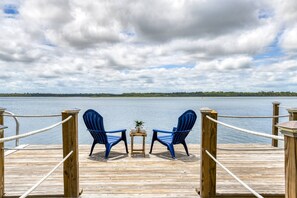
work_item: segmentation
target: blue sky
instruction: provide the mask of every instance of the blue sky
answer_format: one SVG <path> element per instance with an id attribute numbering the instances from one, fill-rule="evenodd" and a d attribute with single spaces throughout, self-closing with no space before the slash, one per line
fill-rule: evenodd
<path id="1" fill-rule="evenodd" d="M 11 4 L 5 4 L 3 8 L 3 12 L 7 15 L 10 16 L 8 15 L 13 15 L 11 16 L 16 15 L 19 13 L 15 5 Z"/>
<path id="2" fill-rule="evenodd" d="M 134 0 L 112 1 L 104 0 L 100 1 L 32 0 L 1 0 L 0 5 L 0 69 L 1 93 L 29 92 L 58 93 L 112 93 L 135 92 L 222 91 L 297 91 L 297 1 L 265 0 L 260 1 L 244 0 L 208 0 L 185 1 L 179 0 L 171 1 L 167 0 L 139 1 Z"/>

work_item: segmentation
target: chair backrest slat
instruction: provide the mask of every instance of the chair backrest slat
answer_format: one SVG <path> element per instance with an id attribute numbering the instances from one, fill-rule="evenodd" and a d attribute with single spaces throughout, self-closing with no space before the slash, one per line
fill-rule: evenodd
<path id="1" fill-rule="evenodd" d="M 103 122 L 103 118 L 99 113 L 92 109 L 90 109 L 86 111 L 83 116 L 84 121 L 87 128 L 93 137 L 97 142 L 97 143 L 106 144 L 107 142 L 107 138 L 104 127 Z"/>
<path id="2" fill-rule="evenodd" d="M 177 144 L 183 142 L 189 133 L 192 129 L 196 121 L 197 117 L 196 113 L 192 110 L 188 110 L 182 114 L 179 118 L 178 120 L 178 124 L 176 130 L 177 131 L 173 133 L 173 144 Z"/>

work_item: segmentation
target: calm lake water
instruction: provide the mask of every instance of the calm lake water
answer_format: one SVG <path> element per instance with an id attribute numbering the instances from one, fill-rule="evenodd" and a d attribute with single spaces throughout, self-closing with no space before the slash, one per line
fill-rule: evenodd
<path id="1" fill-rule="evenodd" d="M 94 109 L 100 113 L 104 118 L 105 130 L 112 130 L 126 128 L 128 140 L 130 143 L 129 131 L 134 125 L 134 120 L 143 120 L 148 134 L 147 143 L 151 143 L 152 128 L 170 130 L 177 124 L 178 117 L 186 110 L 192 109 L 197 113 L 198 117 L 195 126 L 187 138 L 187 143 L 200 143 L 200 129 L 201 125 L 200 112 L 200 108 L 204 107 L 208 107 L 215 110 L 222 115 L 247 115 L 268 116 L 272 115 L 272 101 L 280 101 L 282 106 L 291 107 L 297 107 L 297 97 L 191 97 L 147 98 L 96 98 L 72 97 L 0 97 L 0 106 L 16 114 L 23 115 L 35 115 L 58 114 L 62 111 L 68 109 L 77 108 L 81 109 L 79 116 L 79 144 L 92 144 L 92 139 L 83 122 L 82 116 L 85 111 L 90 108 Z M 270 139 L 255 136 L 242 133 L 220 126 L 218 128 L 218 143 L 271 143 Z M 271 119 L 234 119 L 220 118 L 221 121 L 237 126 L 248 129 L 271 134 Z M 61 131 L 61 127 L 57 127 L 47 132 L 19 140 L 23 144 L 27 143 L 34 144 L 60 144 L 62 140 Z M 19 118 L 20 124 L 20 132 L 22 133 L 46 127 L 60 121 L 60 117 L 56 118 Z M 9 127 L 5 132 L 5 137 L 15 135 L 15 123 L 13 119 L 9 117 L 5 117 L 5 125 Z M 285 108 L 280 108 L 280 114 L 284 115 L 288 113 Z M 5 146 L 13 146 L 15 142 L 7 142 Z M 287 118 L 281 118 L 280 122 L 289 120 Z"/>

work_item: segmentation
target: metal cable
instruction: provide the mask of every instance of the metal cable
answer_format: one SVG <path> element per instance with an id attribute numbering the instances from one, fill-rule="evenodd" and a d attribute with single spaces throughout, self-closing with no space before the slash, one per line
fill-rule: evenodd
<path id="1" fill-rule="evenodd" d="M 6 113 L 6 115 L 7 117 L 7 114 L 11 116 L 15 121 L 16 125 L 16 135 L 19 135 L 20 124 L 18 119 L 16 118 L 18 117 L 15 117 L 14 113 L 11 112 L 6 110 L 4 113 Z M 19 139 L 16 139 L 15 144 L 16 147 L 19 146 Z M 5 114 L 3 114 L 4 115 L 5 117 Z"/>

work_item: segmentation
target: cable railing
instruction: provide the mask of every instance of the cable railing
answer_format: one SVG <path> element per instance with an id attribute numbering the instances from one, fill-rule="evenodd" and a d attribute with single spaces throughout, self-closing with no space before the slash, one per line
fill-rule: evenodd
<path id="1" fill-rule="evenodd" d="M 280 106 L 280 103 L 276 101 L 272 103 L 273 105 L 273 114 L 272 116 L 268 116 L 250 115 L 218 115 L 219 118 L 234 119 L 272 119 L 272 126 L 271 133 L 273 137 L 271 143 L 273 147 L 278 147 L 278 140 L 284 141 L 283 140 L 283 138 L 279 136 L 278 136 L 278 129 L 276 126 L 279 122 L 279 118 L 284 118 L 288 117 L 289 118 L 291 117 L 290 113 L 285 115 L 279 115 L 280 109 L 281 107 L 285 107 L 284 106 Z M 241 129 L 238 127 L 232 126 L 225 123 L 225 125 L 223 126 L 227 127 L 232 128 L 236 130 L 240 130 L 242 132 L 246 132 L 248 133 L 252 131 L 250 130 Z M 262 135 L 262 134 L 266 134 L 268 133 L 264 133 L 254 132 L 256 133 L 251 132 L 255 135 L 263 136 Z M 295 108 L 293 108 L 286 106 L 287 110 L 293 109 Z M 271 137 L 265 136 L 268 138 L 270 138 Z M 278 137 L 279 137 L 281 138 L 279 139 Z"/>
<path id="2" fill-rule="evenodd" d="M 17 115 L 8 113 L 8 111 L 6 111 L 4 112 L 9 114 L 4 114 L 3 116 L 11 117 L 15 117 L 30 118 L 41 118 L 56 117 L 61 117 L 61 114 L 55 114 L 39 115 Z"/>
<path id="3" fill-rule="evenodd" d="M 16 133 L 14 134 L 19 135 L 20 125 L 19 121 L 15 115 L 13 115 L 15 114 L 11 112 L 6 110 L 3 115 L 4 116 L 9 116 L 13 117 L 14 121 L 15 119 L 16 127 Z M 19 139 L 16 139 L 15 143 L 15 147 L 19 146 Z"/>
<path id="4" fill-rule="evenodd" d="M 3 116 L 7 117 L 11 117 L 15 120 L 16 126 L 16 130 L 15 134 L 18 135 L 19 135 L 20 127 L 20 123 L 18 119 L 19 117 L 22 118 L 40 118 L 57 117 L 61 117 L 61 114 L 55 114 L 39 115 L 17 115 L 9 111 L 5 110 Z M 15 147 L 19 146 L 19 139 L 16 139 L 15 142 Z"/>
<path id="5" fill-rule="evenodd" d="M 218 115 L 218 117 L 227 118 L 265 118 L 263 119 L 268 118 L 278 118 L 285 117 L 289 117 L 289 115 L 285 115 L 269 116 L 244 116 L 228 115 Z"/>
<path id="6" fill-rule="evenodd" d="M 44 150 L 63 149 L 61 148 L 22 148 L 4 148 L 4 143 L 9 141 L 16 140 L 34 135 L 45 132 L 58 126 L 62 125 L 63 141 L 63 148 L 64 158 L 49 172 L 33 186 L 22 195 L 19 197 L 25 198 L 32 192 L 44 181 L 60 166 L 67 160 L 67 166 L 64 164 L 63 174 L 64 176 L 64 197 L 79 197 L 79 184 L 78 179 L 74 181 L 69 177 L 75 175 L 78 177 L 78 141 L 77 142 L 78 134 L 78 130 L 77 125 L 78 115 L 79 109 L 63 111 L 61 115 L 51 114 L 53 115 L 16 115 L 10 112 L 0 108 L 0 122 L 3 122 L 3 116 L 10 116 L 14 118 L 19 127 L 19 123 L 17 117 L 55 117 L 62 116 L 62 121 L 40 129 L 27 132 L 22 134 L 18 134 L 13 136 L 7 137 L 3 137 L 3 131 L 0 130 L 0 158 L 3 162 L 0 163 L 0 197 L 4 197 L 4 150 Z M 69 144 L 69 142 L 73 142 L 75 144 Z M 69 160 L 66 159 L 72 158 Z"/>
<path id="7" fill-rule="evenodd" d="M 14 140 L 23 138 L 34 135 L 40 133 L 45 132 L 62 124 L 66 122 L 72 118 L 72 116 L 70 116 L 68 117 L 62 121 L 47 127 L 41 129 L 28 132 L 25 132 L 27 133 L 17 135 L 4 138 L 2 138 L 0 139 L 0 143 Z"/>
<path id="8" fill-rule="evenodd" d="M 292 107 L 281 105 L 279 105 L 279 108 L 288 109 L 292 108 Z"/>
<path id="9" fill-rule="evenodd" d="M 297 186 L 297 174 L 295 174 L 296 166 L 289 162 L 296 162 L 297 160 L 295 144 L 297 144 L 297 121 L 291 121 L 293 120 L 297 120 L 297 109 L 295 108 L 288 109 L 289 115 L 281 116 L 278 115 L 279 103 L 274 103 L 273 116 L 227 116 L 225 115 L 221 116 L 215 111 L 208 108 L 202 108 L 201 111 L 202 126 L 201 133 L 201 148 L 200 183 L 201 187 L 199 192 L 202 197 L 216 197 L 216 163 L 220 166 L 229 174 L 234 178 L 251 193 L 256 197 L 260 198 L 264 197 L 254 190 L 223 165 L 215 156 L 217 156 L 217 129 L 219 125 L 233 129 L 237 131 L 249 134 L 272 139 L 273 140 L 278 140 L 285 141 L 286 146 L 284 151 L 285 157 L 285 177 L 286 187 L 285 191 L 286 197 L 297 197 L 297 189 L 293 191 L 288 186 Z M 282 136 L 249 130 L 228 124 L 217 120 L 219 118 L 272 118 L 272 127 L 277 129 L 278 134 L 278 127 L 286 138 Z M 289 122 L 278 124 L 278 117 L 289 117 Z M 229 197 L 235 197 L 234 194 Z M 289 140 L 290 144 L 287 144 Z"/>
<path id="10" fill-rule="evenodd" d="M 262 137 L 275 139 L 284 141 L 284 137 L 280 136 L 272 135 L 268 134 L 245 129 L 227 124 L 210 117 L 211 116 L 206 115 L 206 118 L 215 123 L 238 131 Z M 210 154 L 208 150 L 205 150 L 206 154 L 217 164 L 220 166 L 229 174 L 236 180 L 244 187 L 249 191 L 256 197 L 259 198 L 263 198 L 263 197 L 240 179 L 233 173 L 228 169 L 221 163 L 211 154 Z M 219 117 L 221 116 L 216 116 Z M 252 116 L 255 117 L 257 116 Z"/>
<path id="11" fill-rule="evenodd" d="M 61 147 L 54 147 L 46 148 L 42 147 L 38 148 L 19 148 L 15 147 L 11 148 L 5 147 L 2 149 L 7 150 L 11 150 L 15 151 L 22 150 L 60 150 L 64 148 Z"/>
<path id="12" fill-rule="evenodd" d="M 212 155 L 208 152 L 210 151 L 205 150 L 206 154 L 222 168 L 235 179 L 243 186 L 254 195 L 258 198 L 263 198 L 263 196 L 262 196 L 254 190 L 240 179 L 228 169 L 222 164 Z"/>
<path id="13" fill-rule="evenodd" d="M 39 186 L 40 186 L 42 182 L 44 182 L 58 167 L 59 169 L 59 166 L 67 160 L 73 153 L 73 151 L 69 152 L 67 156 L 62 159 L 64 160 L 62 160 L 50 171 L 41 179 L 33 186 L 28 190 L 21 196 L 20 197 L 20 198 L 24 198 L 26 197 L 32 192 Z"/>
<path id="14" fill-rule="evenodd" d="M 205 117 L 212 121 L 216 123 L 229 128 L 234 129 L 238 131 L 254 135 L 263 137 L 268 138 L 276 139 L 278 140 L 282 140 L 283 142 L 284 138 L 285 137 L 280 136 L 272 135 L 261 132 L 252 131 L 252 130 L 245 129 L 238 127 L 228 124 L 225 123 L 212 118 L 208 116 Z"/>

